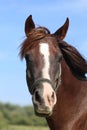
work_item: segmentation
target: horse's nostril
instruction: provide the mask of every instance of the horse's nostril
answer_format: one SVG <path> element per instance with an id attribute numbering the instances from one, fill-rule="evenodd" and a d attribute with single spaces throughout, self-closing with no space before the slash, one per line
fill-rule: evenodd
<path id="1" fill-rule="evenodd" d="M 55 93 L 53 92 L 51 96 L 52 102 L 54 102 L 55 98 Z"/>
<path id="2" fill-rule="evenodd" d="M 55 100 L 55 95 L 53 91 L 52 94 L 47 96 L 47 98 L 49 105 L 53 105 Z"/>
<path id="3" fill-rule="evenodd" d="M 41 97 L 39 91 L 36 91 L 35 94 L 35 100 L 40 103 L 41 101 Z"/>
<path id="4" fill-rule="evenodd" d="M 53 92 L 51 97 L 54 98 L 54 92 Z"/>

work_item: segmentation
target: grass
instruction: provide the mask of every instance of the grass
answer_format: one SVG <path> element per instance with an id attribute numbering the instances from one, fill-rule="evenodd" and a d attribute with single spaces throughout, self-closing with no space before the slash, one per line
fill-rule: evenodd
<path id="1" fill-rule="evenodd" d="M 33 126 L 23 126 L 11 125 L 11 126 L 6 127 L 8 128 L 0 128 L 0 130 L 49 130 L 49 128 L 48 127 L 44 127 L 38 126 L 40 127 L 36 126 L 37 127 Z"/>

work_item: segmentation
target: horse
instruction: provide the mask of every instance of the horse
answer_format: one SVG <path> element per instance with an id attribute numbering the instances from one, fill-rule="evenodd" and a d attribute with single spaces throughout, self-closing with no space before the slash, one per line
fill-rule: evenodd
<path id="1" fill-rule="evenodd" d="M 26 80 L 29 91 L 31 95 L 35 113 L 38 116 L 44 117 L 45 118 L 50 129 L 51 130 L 87 130 L 87 80 L 86 76 L 87 70 L 87 62 L 79 52 L 76 48 L 64 41 L 65 36 L 66 36 L 69 25 L 69 18 L 66 18 L 66 20 L 64 24 L 52 34 L 50 32 L 46 27 L 40 26 L 36 27 L 34 21 L 32 17 L 32 15 L 31 15 L 26 19 L 25 24 L 25 32 L 26 38 L 21 45 L 20 50 L 20 55 L 21 59 L 25 58 L 26 64 Z"/>

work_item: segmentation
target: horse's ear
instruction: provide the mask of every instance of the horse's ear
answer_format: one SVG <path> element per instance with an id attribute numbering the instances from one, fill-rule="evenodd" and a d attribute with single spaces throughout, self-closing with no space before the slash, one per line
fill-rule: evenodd
<path id="1" fill-rule="evenodd" d="M 55 35 L 59 41 L 63 40 L 66 35 L 68 29 L 69 23 L 69 19 L 67 18 L 63 26 L 58 29 L 53 35 Z"/>
<path id="2" fill-rule="evenodd" d="M 34 27 L 35 29 L 35 25 L 34 22 L 32 18 L 32 15 L 31 15 L 26 19 L 25 24 L 25 33 L 28 38 L 29 31 L 30 32 Z"/>

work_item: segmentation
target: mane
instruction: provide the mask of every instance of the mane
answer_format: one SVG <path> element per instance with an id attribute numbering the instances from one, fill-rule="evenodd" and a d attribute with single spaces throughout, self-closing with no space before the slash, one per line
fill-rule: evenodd
<path id="1" fill-rule="evenodd" d="M 86 76 L 85 75 L 87 72 L 87 62 L 81 55 L 77 50 L 77 49 L 67 43 L 63 41 L 59 43 L 59 47 L 61 51 L 66 62 L 70 68 L 72 72 L 74 75 L 75 76 L 80 80 L 87 80 Z"/>
<path id="2" fill-rule="evenodd" d="M 33 42 L 41 39 L 45 37 L 45 36 L 50 34 L 50 31 L 45 27 L 40 27 L 42 26 L 39 27 L 32 29 L 33 30 L 29 32 L 28 36 L 25 40 L 21 45 L 20 52 L 20 53 L 21 58 L 22 60 L 25 55 L 27 51 L 28 53 L 29 49 L 31 49 L 34 44 L 35 46 L 35 42 Z"/>

